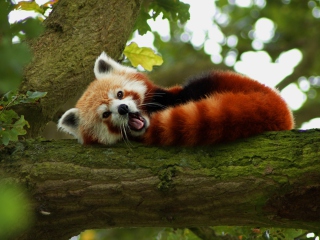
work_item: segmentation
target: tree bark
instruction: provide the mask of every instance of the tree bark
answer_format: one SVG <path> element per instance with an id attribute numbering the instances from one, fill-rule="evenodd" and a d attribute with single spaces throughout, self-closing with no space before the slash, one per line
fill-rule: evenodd
<path id="1" fill-rule="evenodd" d="M 245 139 L 232 143 L 213 146 L 193 148 L 177 148 L 148 147 L 134 143 L 129 145 L 121 144 L 110 147 L 106 146 L 84 146 L 77 144 L 75 140 L 49 141 L 30 140 L 0 148 L 0 176 L 6 174 L 8 179 L 23 184 L 27 189 L 31 197 L 36 220 L 32 229 L 19 239 L 64 239 L 79 234 L 83 229 L 115 227 L 191 227 L 229 225 L 245 225 L 257 227 L 272 226 L 320 230 L 320 130 L 297 131 L 297 130 L 283 132 L 270 132 L 251 138 Z"/>
<path id="2" fill-rule="evenodd" d="M 119 58 L 132 31 L 143 0 L 80 0 L 76 1 L 60 0 L 55 6 L 52 12 L 44 22 L 45 28 L 44 34 L 35 40 L 30 42 L 31 49 L 34 55 L 32 63 L 25 69 L 24 80 L 20 90 L 25 93 L 27 90 L 42 91 L 49 93 L 37 106 L 32 106 L 26 105 L 19 109 L 19 113 L 25 116 L 30 123 L 31 127 L 29 131 L 29 136 L 36 136 L 40 134 L 47 123 L 64 103 L 69 99 L 80 95 L 88 84 L 94 79 L 93 69 L 93 65 L 96 58 L 102 51 L 106 51 L 112 58 Z"/>

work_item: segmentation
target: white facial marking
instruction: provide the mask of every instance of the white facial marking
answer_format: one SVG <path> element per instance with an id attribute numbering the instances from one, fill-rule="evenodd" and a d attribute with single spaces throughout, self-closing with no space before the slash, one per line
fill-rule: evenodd
<path id="1" fill-rule="evenodd" d="M 100 105 L 97 109 L 97 112 L 100 117 L 102 118 L 103 113 L 108 111 L 108 108 L 106 104 L 104 104 Z"/>

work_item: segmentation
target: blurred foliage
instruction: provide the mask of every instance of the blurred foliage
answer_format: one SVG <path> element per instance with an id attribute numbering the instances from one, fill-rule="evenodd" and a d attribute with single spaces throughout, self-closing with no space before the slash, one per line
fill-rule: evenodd
<path id="1" fill-rule="evenodd" d="M 25 120 L 23 115 L 20 116 L 13 110 L 10 108 L 16 105 L 30 103 L 38 103 L 39 99 L 45 96 L 47 94 L 44 92 L 33 92 L 29 91 L 25 94 L 19 94 L 15 91 L 10 91 L 4 94 L 0 100 L 0 143 L 7 145 L 11 141 L 18 141 L 18 135 L 25 135 L 26 131 L 23 127 L 29 127 L 29 123 Z"/>
<path id="2" fill-rule="evenodd" d="M 151 19 L 155 20 L 162 12 L 163 15 L 163 19 L 167 19 L 170 21 L 175 22 L 179 21 L 184 24 L 190 18 L 189 9 L 190 5 L 184 3 L 179 0 L 145 0 L 139 16 L 136 22 L 135 27 L 138 31 L 140 35 L 143 35 L 149 31 L 153 31 L 152 30 L 147 21 L 147 20 Z"/>
<path id="3" fill-rule="evenodd" d="M 149 240 L 153 239 L 158 240 L 199 240 L 199 238 L 188 229 L 157 228 L 112 228 L 114 229 L 102 230 L 88 230 L 80 234 L 79 240 L 137 240 L 135 239 L 144 240 Z"/>
<path id="4" fill-rule="evenodd" d="M 14 184 L 9 184 L 3 181 L 0 181 L 0 239 L 12 239 L 10 238 L 18 235 L 29 226 L 32 222 L 32 218 L 31 209 L 29 203 L 28 198 L 25 193 L 21 188 Z"/>
<path id="5" fill-rule="evenodd" d="M 42 15 L 40 18 L 43 19 L 45 18 L 45 14 L 47 10 L 51 10 L 53 5 L 57 3 L 59 1 L 57 0 L 52 0 L 40 5 L 37 2 L 33 1 L 21 1 L 15 5 L 14 9 L 19 10 L 33 11 Z"/>
<path id="6" fill-rule="evenodd" d="M 7 145 L 11 141 L 17 141 L 19 135 L 25 135 L 26 131 L 25 127 L 29 127 L 28 123 L 24 118 L 24 116 L 20 116 L 11 108 L 15 105 L 38 102 L 40 98 L 45 96 L 47 93 L 39 92 L 33 92 L 29 91 L 25 94 L 18 93 L 18 87 L 20 86 L 22 79 L 24 67 L 31 61 L 32 56 L 29 48 L 25 41 L 36 37 L 44 30 L 39 19 L 28 18 L 11 24 L 10 25 L 8 17 L 9 13 L 15 9 L 32 10 L 43 14 L 45 10 L 49 8 L 49 6 L 40 7 L 39 5 L 34 2 L 21 2 L 16 5 L 9 1 L 0 1 L 0 74 L 1 78 L 0 85 L 0 144 Z M 14 36 L 18 39 L 14 44 L 13 40 Z"/>
<path id="7" fill-rule="evenodd" d="M 252 239 L 261 240 L 278 240 L 293 239 L 300 240 L 307 239 L 306 236 L 309 232 L 304 230 L 298 229 L 271 228 L 257 228 L 247 227 L 222 226 L 218 227 L 214 227 L 215 230 L 217 234 L 221 235 L 225 235 L 236 236 L 241 240 L 254 240 Z"/>
<path id="8" fill-rule="evenodd" d="M 24 116 L 20 116 L 11 108 L 14 106 L 29 103 L 37 103 L 41 97 L 45 96 L 46 93 L 28 91 L 25 95 L 17 92 L 22 80 L 23 72 L 24 67 L 31 61 L 32 57 L 30 50 L 25 41 L 37 37 L 43 30 L 41 23 L 38 19 L 29 18 L 10 24 L 8 17 L 9 13 L 17 8 L 24 8 L 33 2 L 24 4 L 22 1 L 18 6 L 9 1 L 0 1 L 0 144 L 6 145 L 11 141 L 18 141 L 18 136 L 26 134 L 25 127 L 30 127 Z M 0 239 L 10 239 L 18 235 L 32 224 L 32 216 L 28 199 L 23 189 L 7 180 L 8 181 L 0 180 Z M 12 42 L 15 36 L 17 42 Z M 34 6 L 29 10 L 34 10 Z"/>
<path id="9" fill-rule="evenodd" d="M 0 94 L 4 94 L 6 91 L 16 90 L 20 84 L 22 80 L 23 69 L 26 64 L 30 62 L 32 57 L 28 45 L 22 41 L 33 38 L 39 35 L 43 30 L 41 23 L 37 19 L 29 18 L 10 24 L 8 18 L 9 13 L 15 8 L 15 5 L 8 1 L 1 1 L 0 4 L 0 74 L 1 78 L 0 85 Z M 19 43 L 13 43 L 12 40 L 15 36 L 19 38 Z"/>
<path id="10" fill-rule="evenodd" d="M 292 49 L 298 49 L 303 55 L 301 62 L 295 67 L 293 73 L 284 78 L 276 87 L 281 90 L 293 83 L 304 95 L 306 100 L 300 109 L 294 112 L 296 123 L 296 127 L 300 127 L 302 123 L 314 118 L 320 117 L 320 60 L 319 56 L 320 30 L 320 1 L 313 0 L 307 1 L 295 0 L 271 1 L 261 0 L 254 0 L 246 7 L 241 7 L 237 5 L 235 0 L 215 0 L 216 10 L 212 19 L 212 29 L 216 29 L 223 34 L 223 41 L 220 36 L 210 36 L 206 31 L 203 41 L 214 38 L 219 38 L 221 42 L 217 40 L 221 49 L 220 53 L 222 61 L 214 64 L 211 60 L 211 56 L 206 53 L 204 44 L 200 46 L 193 46 L 191 40 L 192 34 L 181 21 L 169 21 L 170 27 L 170 36 L 163 39 L 157 32 L 153 33 L 155 37 L 154 45 L 161 54 L 164 60 L 163 66 L 157 68 L 149 75 L 158 83 L 166 86 L 184 82 L 190 76 L 213 69 L 228 69 L 233 70 L 234 64 L 226 64 L 226 60 L 232 53 L 235 62 L 240 61 L 243 53 L 249 52 L 266 51 L 271 58 L 273 64 L 277 62 L 282 53 Z M 274 23 L 274 33 L 270 40 L 262 41 L 256 38 L 256 24 L 262 18 L 270 20 Z M 230 38 L 235 39 L 235 45 L 229 43 Z M 145 10 L 140 14 L 152 13 L 152 11 Z M 199 19 L 199 26 L 202 19 Z M 256 47 L 257 42 L 260 47 Z"/>
<path id="11" fill-rule="evenodd" d="M 308 231 L 293 229 L 271 228 L 261 228 L 220 226 L 222 227 L 218 227 L 184 228 L 175 229 L 169 228 L 117 228 L 102 230 L 86 230 L 77 237 L 76 237 L 71 240 L 137 240 L 135 239 L 144 240 L 149 240 L 153 239 L 158 240 L 198 240 L 202 239 L 231 240 L 283 240 L 287 239 L 304 240 L 311 239 L 307 237 Z"/>

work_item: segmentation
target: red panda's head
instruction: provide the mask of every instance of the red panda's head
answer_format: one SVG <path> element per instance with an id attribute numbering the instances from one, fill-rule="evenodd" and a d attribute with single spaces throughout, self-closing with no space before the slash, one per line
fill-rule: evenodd
<path id="1" fill-rule="evenodd" d="M 78 101 L 75 107 L 65 112 L 58 122 L 58 128 L 75 136 L 81 143 L 86 144 L 97 142 L 105 144 L 112 144 L 123 138 L 130 136 L 141 136 L 145 131 L 149 124 L 149 117 L 142 111 L 142 107 L 145 95 L 148 90 L 149 81 L 143 74 L 139 73 L 133 68 L 123 66 L 113 60 L 103 52 L 96 60 L 94 68 L 94 72 L 96 79 L 91 83 Z"/>

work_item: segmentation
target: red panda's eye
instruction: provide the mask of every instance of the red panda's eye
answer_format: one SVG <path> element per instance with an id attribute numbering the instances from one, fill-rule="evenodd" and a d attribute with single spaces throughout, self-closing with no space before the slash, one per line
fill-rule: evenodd
<path id="1" fill-rule="evenodd" d="M 122 99 L 123 97 L 123 92 L 122 91 L 118 91 L 117 96 L 118 99 Z"/>
<path id="2" fill-rule="evenodd" d="M 111 112 L 103 112 L 102 117 L 104 118 L 108 118 L 111 114 Z"/>

